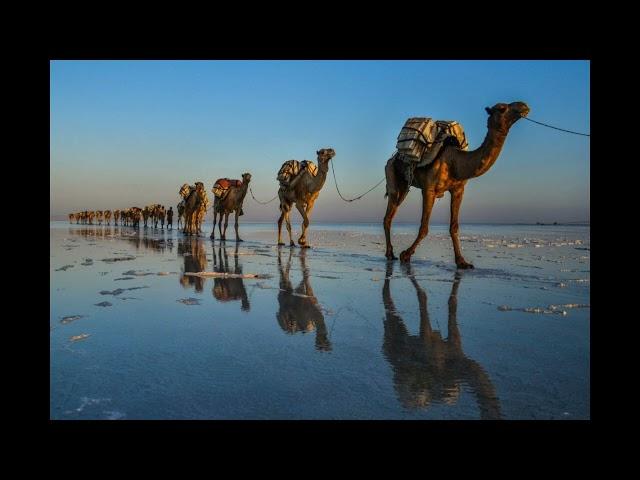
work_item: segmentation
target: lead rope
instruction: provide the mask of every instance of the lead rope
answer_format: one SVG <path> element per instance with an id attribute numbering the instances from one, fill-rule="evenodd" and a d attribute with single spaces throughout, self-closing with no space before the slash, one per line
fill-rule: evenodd
<path id="1" fill-rule="evenodd" d="M 563 129 L 556 127 L 540 122 L 531 119 L 527 117 L 523 117 L 524 119 L 540 125 L 546 126 L 546 127 L 554 129 L 573 134 L 578 135 L 590 137 L 590 134 L 586 134 L 572 131 Z"/>
<path id="2" fill-rule="evenodd" d="M 384 181 L 385 181 L 386 177 L 382 178 L 380 182 L 379 182 L 371 188 L 362 194 L 354 198 L 350 199 L 345 198 L 341 193 L 338 187 L 337 181 L 334 168 L 333 166 L 333 162 L 331 162 L 331 166 L 337 191 L 342 200 L 346 202 L 352 202 L 361 198 L 373 190 L 377 187 Z"/>
<path id="3" fill-rule="evenodd" d="M 273 198 L 270 200 L 266 202 L 262 202 L 258 200 L 257 200 L 252 191 L 251 186 L 249 189 L 252 197 L 256 202 L 262 205 L 266 205 L 272 202 L 279 197 L 277 195 Z"/>

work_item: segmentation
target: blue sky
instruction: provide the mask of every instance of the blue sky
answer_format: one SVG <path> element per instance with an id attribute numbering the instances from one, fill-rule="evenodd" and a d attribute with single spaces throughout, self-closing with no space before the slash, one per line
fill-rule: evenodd
<path id="1" fill-rule="evenodd" d="M 180 184 L 203 181 L 209 190 L 217 177 L 240 178 L 241 172 L 252 172 L 252 190 L 261 201 L 271 199 L 277 192 L 276 174 L 285 159 L 315 159 L 315 150 L 326 146 L 336 149 L 334 164 L 341 192 L 348 197 L 362 193 L 384 177 L 384 165 L 393 152 L 398 134 L 407 117 L 424 116 L 458 121 L 464 126 L 471 149 L 477 148 L 486 134 L 486 105 L 523 100 L 531 107 L 530 118 L 567 129 L 590 133 L 590 70 L 589 61 L 52 61 L 50 71 L 50 184 L 51 216 L 84 209 L 113 209 L 157 203 L 176 206 Z M 467 184 L 461 215 L 461 222 L 588 221 L 591 195 L 589 189 L 590 138 L 561 133 L 522 120 L 512 128 L 499 159 L 489 172 Z M 385 211 L 384 184 L 357 202 L 347 204 L 340 200 L 330 175 L 317 201 L 312 219 L 316 221 L 381 221 Z M 261 207 L 247 195 L 244 220 L 275 221 L 278 215 L 277 202 Z M 419 221 L 421 194 L 414 188 L 396 216 L 397 221 Z M 448 222 L 449 211 L 448 194 L 434 207 L 433 222 Z"/>

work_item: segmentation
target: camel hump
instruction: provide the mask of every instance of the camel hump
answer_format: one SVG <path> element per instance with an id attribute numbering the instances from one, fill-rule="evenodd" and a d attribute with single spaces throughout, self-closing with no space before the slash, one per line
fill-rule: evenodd
<path id="1" fill-rule="evenodd" d="M 225 196 L 229 189 L 229 188 L 233 187 L 238 188 L 242 186 L 242 182 L 241 180 L 225 178 L 220 178 L 214 182 L 214 185 L 212 191 L 216 197 L 221 197 Z"/>
<path id="2" fill-rule="evenodd" d="M 456 121 L 452 121 L 438 120 L 436 123 L 438 127 L 440 136 L 446 144 L 448 143 L 464 150 L 468 150 L 468 143 L 462 125 Z"/>
<path id="3" fill-rule="evenodd" d="M 303 160 L 301 163 L 301 170 L 307 170 L 311 175 L 315 177 L 317 175 L 318 169 L 317 165 L 313 162 L 309 160 Z"/>
<path id="4" fill-rule="evenodd" d="M 300 172 L 300 162 L 296 160 L 289 160 L 284 162 L 282 166 L 277 175 L 277 180 L 284 186 L 288 185 L 291 180 Z"/>

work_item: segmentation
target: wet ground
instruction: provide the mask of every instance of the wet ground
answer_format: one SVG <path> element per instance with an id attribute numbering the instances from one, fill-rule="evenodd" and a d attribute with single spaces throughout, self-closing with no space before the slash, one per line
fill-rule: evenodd
<path id="1" fill-rule="evenodd" d="M 211 241 L 207 237 L 189 238 L 170 230 L 50 223 L 50 416 L 54 419 L 585 419 L 590 417 L 590 227 L 536 226 L 461 226 L 464 256 L 477 268 L 457 273 L 446 226 L 433 226 L 409 267 L 384 259 L 384 239 L 380 225 L 312 225 L 309 236 L 313 249 L 275 247 L 275 224 L 241 224 L 242 243 Z M 417 225 L 393 225 L 396 254 L 408 246 L 415 236 Z M 221 273 L 220 278 L 185 275 L 204 271 Z"/>

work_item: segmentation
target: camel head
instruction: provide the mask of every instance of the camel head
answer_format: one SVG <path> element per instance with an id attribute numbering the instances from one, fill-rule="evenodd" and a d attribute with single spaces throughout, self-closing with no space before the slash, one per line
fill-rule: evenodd
<path id="1" fill-rule="evenodd" d="M 523 102 L 513 102 L 509 104 L 503 103 L 498 103 L 492 107 L 486 107 L 485 109 L 489 116 L 488 123 L 488 128 L 499 130 L 506 134 L 506 133 L 515 122 L 522 118 L 527 116 L 530 110 L 527 104 Z"/>
<path id="2" fill-rule="evenodd" d="M 243 183 L 249 183 L 251 179 L 251 174 L 247 172 L 242 174 L 242 179 Z"/>
<path id="3" fill-rule="evenodd" d="M 184 183 L 186 184 L 183 184 L 179 191 L 179 195 L 184 198 L 186 199 L 189 195 L 191 191 L 191 188 L 189 184 L 188 183 Z"/>
<path id="4" fill-rule="evenodd" d="M 317 157 L 318 161 L 322 161 L 327 162 L 332 159 L 335 155 L 335 150 L 331 148 L 324 148 L 317 151 Z"/>

